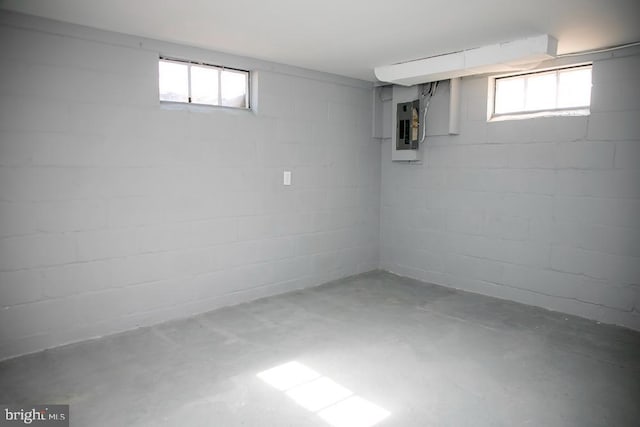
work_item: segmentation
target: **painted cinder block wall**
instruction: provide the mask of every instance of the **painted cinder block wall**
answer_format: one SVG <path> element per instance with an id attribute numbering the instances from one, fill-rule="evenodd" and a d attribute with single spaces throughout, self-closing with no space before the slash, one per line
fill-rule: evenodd
<path id="1" fill-rule="evenodd" d="M 371 142 L 372 95 L 369 83 L 218 53 L 2 12 L 0 16 L 0 44 L 4 56 L 0 74 L 0 359 L 67 343 L 184 316 L 381 267 L 406 276 L 640 329 L 638 317 L 640 183 L 640 59 L 637 48 L 600 56 L 595 60 L 592 115 L 486 123 L 487 78 L 463 78 L 461 135 L 447 136 L 447 85 L 443 84 L 430 109 L 428 142 L 420 165 L 391 163 L 389 142 Z M 163 109 L 157 101 L 157 58 L 159 53 L 254 70 L 256 111 Z M 282 187 L 282 170 L 293 170 L 293 187 Z"/>
<path id="2" fill-rule="evenodd" d="M 380 144 L 372 140 L 371 83 L 296 68 L 7 13 L 0 13 L 0 50 L 4 59 L 0 71 L 0 359 L 200 312 L 264 296 L 310 286 L 378 268 Z M 158 100 L 157 63 L 159 54 L 253 70 L 254 112 L 211 108 L 205 111 L 161 108 Z M 293 186 L 282 185 L 283 170 L 292 170 Z"/>
<path id="3" fill-rule="evenodd" d="M 462 79 L 461 133 L 448 136 L 448 86 L 443 84 L 432 104 L 428 121 L 429 136 L 423 150 L 423 163 L 411 165 L 391 162 L 389 140 L 382 146 L 381 267 L 390 271 L 429 282 L 512 300 L 602 321 L 640 329 L 640 50 L 634 48 L 596 56 L 594 60 L 591 114 L 586 116 L 487 122 L 488 77 L 471 77 Z"/>

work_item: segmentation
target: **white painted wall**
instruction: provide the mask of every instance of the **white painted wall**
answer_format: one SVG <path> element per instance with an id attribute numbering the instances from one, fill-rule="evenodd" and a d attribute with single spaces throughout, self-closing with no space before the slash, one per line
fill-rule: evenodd
<path id="1" fill-rule="evenodd" d="M 372 114 L 370 83 L 244 58 L 5 13 L 0 14 L 0 174 L 0 359 L 92 337 L 99 336 L 310 285 L 378 268 L 380 145 L 371 140 Z M 157 62 L 159 53 L 249 69 L 257 76 L 257 111 L 210 110 L 204 112 L 162 109 L 158 101 Z M 283 170 L 293 171 L 293 186 L 282 187 Z"/>
<path id="2" fill-rule="evenodd" d="M 640 329 L 640 55 L 637 49 L 629 49 L 599 56 L 593 65 L 593 85 L 591 115 L 587 117 L 557 117 L 487 123 L 487 77 L 463 78 L 462 90 L 461 135 L 447 136 L 448 87 L 444 84 L 430 108 L 429 138 L 422 154 L 423 164 L 415 165 L 391 162 L 390 141 L 382 147 L 381 267 L 390 271 L 425 281 L 526 303 L 602 321 Z"/>

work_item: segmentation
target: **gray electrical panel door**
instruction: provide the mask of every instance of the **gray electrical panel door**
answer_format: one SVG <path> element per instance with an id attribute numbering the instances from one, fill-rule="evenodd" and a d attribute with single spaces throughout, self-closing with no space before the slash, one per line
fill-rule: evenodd
<path id="1" fill-rule="evenodd" d="M 419 138 L 420 100 L 414 100 L 414 101 L 397 104 L 396 143 L 396 150 L 414 150 L 418 149 Z"/>

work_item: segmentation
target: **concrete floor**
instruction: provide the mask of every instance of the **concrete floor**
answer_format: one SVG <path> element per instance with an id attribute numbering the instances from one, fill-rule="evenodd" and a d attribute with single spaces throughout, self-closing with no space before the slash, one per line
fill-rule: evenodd
<path id="1" fill-rule="evenodd" d="M 376 415 L 385 416 L 376 426 L 637 426 L 640 419 L 640 333 L 514 303 L 425 284 L 379 271 L 313 288 L 206 313 L 199 316 L 33 354 L 0 363 L 0 403 L 71 403 L 71 426 L 285 426 L 372 425 Z M 286 391 L 277 370 L 258 376 L 263 371 L 294 361 L 316 373 L 303 380 L 304 372 L 288 372 L 290 380 L 309 385 L 319 375 L 331 379 L 334 386 L 323 393 L 307 393 L 316 403 L 305 401 L 304 385 Z M 376 405 L 373 410 L 356 402 Z"/>

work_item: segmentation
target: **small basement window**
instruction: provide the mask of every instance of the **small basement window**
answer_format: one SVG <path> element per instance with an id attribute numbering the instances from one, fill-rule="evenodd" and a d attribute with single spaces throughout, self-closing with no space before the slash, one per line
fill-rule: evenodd
<path id="1" fill-rule="evenodd" d="M 591 64 L 558 69 L 495 78 L 494 83 L 492 119 L 522 118 L 552 115 L 585 115 L 589 114 L 592 81 L 591 77 L 592 69 Z"/>
<path id="2" fill-rule="evenodd" d="M 249 109 L 249 71 L 201 63 L 171 59 L 161 57 L 159 61 L 159 99 L 163 102 L 183 103 Z"/>

